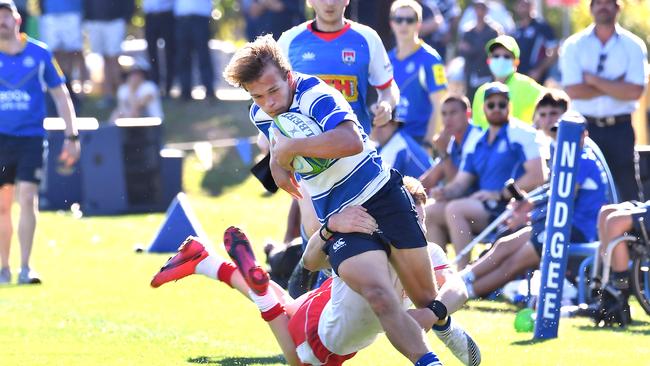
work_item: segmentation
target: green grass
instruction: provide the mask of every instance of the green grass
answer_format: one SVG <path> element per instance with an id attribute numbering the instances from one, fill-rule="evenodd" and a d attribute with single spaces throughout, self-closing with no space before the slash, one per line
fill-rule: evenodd
<path id="1" fill-rule="evenodd" d="M 132 250 L 135 245 L 148 245 L 163 219 L 162 214 L 74 219 L 69 213 L 49 213 L 41 214 L 32 265 L 40 271 L 44 281 L 42 286 L 0 288 L 0 365 L 175 365 L 198 364 L 227 365 L 279 365 L 283 363 L 279 348 L 255 307 L 225 285 L 199 277 L 186 279 L 154 290 L 147 284 L 168 255 L 137 254 Z M 530 343 L 531 334 L 516 333 L 512 327 L 516 308 L 505 303 L 473 301 L 455 317 L 473 333 L 482 350 L 485 365 L 524 365 L 647 364 L 650 359 L 650 320 L 635 303 L 633 311 L 635 323 L 626 330 L 594 329 L 586 320 L 562 319 L 559 339 L 540 343 Z M 267 238 L 280 238 L 283 232 L 289 199 L 285 193 L 263 198 L 259 184 L 250 178 L 217 198 L 205 196 L 199 186 L 201 178 L 194 160 L 189 159 L 186 165 L 186 185 L 192 206 L 219 253 L 225 254 L 219 243 L 222 231 L 230 225 L 240 225 L 248 232 L 260 257 L 262 245 Z M 407 361 L 398 354 L 382 335 L 373 346 L 360 352 L 349 365 L 407 365 Z M 430 343 L 448 365 L 458 364 L 434 337 L 429 336 Z M 12 265 L 17 268 L 18 248 L 14 246 Z"/>

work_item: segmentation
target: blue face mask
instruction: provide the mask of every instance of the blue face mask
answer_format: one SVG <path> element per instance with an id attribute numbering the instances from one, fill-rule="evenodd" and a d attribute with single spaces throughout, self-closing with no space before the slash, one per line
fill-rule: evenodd
<path id="1" fill-rule="evenodd" d="M 514 73 L 514 59 L 507 59 L 499 57 L 500 58 L 491 58 L 490 60 L 489 67 L 493 75 L 498 79 L 507 77 Z"/>

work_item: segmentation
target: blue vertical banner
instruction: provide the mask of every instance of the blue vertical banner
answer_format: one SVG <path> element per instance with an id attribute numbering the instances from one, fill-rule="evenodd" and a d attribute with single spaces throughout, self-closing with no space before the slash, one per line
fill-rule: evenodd
<path id="1" fill-rule="evenodd" d="M 563 285 L 568 258 L 568 248 L 573 218 L 575 192 L 578 163 L 582 150 L 580 139 L 585 127 L 585 120 L 581 115 L 565 114 L 560 120 L 557 134 L 557 144 L 553 159 L 551 175 L 551 183 L 546 222 L 546 234 L 541 261 L 541 279 L 534 333 L 534 339 L 542 339 L 557 338 L 558 332 Z"/>
<path id="2" fill-rule="evenodd" d="M 249 165 L 252 163 L 252 155 L 251 144 L 248 138 L 238 138 L 235 147 L 241 159 L 244 164 Z"/>

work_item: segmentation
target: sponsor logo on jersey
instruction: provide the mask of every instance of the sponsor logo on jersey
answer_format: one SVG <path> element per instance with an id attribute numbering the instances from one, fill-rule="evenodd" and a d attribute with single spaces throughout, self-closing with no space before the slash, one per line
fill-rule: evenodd
<path id="1" fill-rule="evenodd" d="M 307 61 L 311 61 L 315 60 L 316 56 L 313 52 L 304 52 L 306 53 L 302 54 L 302 60 Z"/>
<path id="2" fill-rule="evenodd" d="M 356 76 L 344 75 L 317 75 L 324 81 L 329 85 L 333 87 L 343 94 L 347 102 L 356 102 L 358 99 L 358 80 Z"/>
<path id="3" fill-rule="evenodd" d="M 447 84 L 447 80 L 445 70 L 443 65 L 441 64 L 434 64 L 433 67 L 434 80 L 436 84 L 441 85 Z"/>
<path id="4" fill-rule="evenodd" d="M 356 52 L 355 50 L 346 48 L 342 50 L 342 60 L 344 63 L 349 65 L 355 62 L 356 58 Z"/>
<path id="5" fill-rule="evenodd" d="M 28 56 L 23 59 L 23 66 L 29 68 L 33 67 L 35 64 L 35 60 L 30 56 Z"/>

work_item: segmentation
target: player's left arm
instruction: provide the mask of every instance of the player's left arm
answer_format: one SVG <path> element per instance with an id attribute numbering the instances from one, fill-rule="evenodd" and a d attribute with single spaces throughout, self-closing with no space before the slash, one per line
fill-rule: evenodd
<path id="1" fill-rule="evenodd" d="M 364 233 L 370 235 L 376 231 L 378 227 L 377 223 L 364 207 L 360 206 L 350 206 L 343 209 L 340 213 L 336 213 L 329 217 L 326 224 L 321 227 L 319 231 L 312 235 L 302 256 L 302 261 L 305 268 L 311 271 L 315 271 L 326 268 L 330 268 L 327 256 L 322 249 L 326 242 L 324 239 L 330 239 L 333 233 L 353 233 L 351 232 Z"/>
<path id="2" fill-rule="evenodd" d="M 363 34 L 368 44 L 369 50 L 368 81 L 377 91 L 378 97 L 377 102 L 371 106 L 371 111 L 374 116 L 372 123 L 378 126 L 384 125 L 390 121 L 392 117 L 392 113 L 399 100 L 400 96 L 399 88 L 393 79 L 393 68 L 385 48 L 378 34 L 372 30 L 364 28 Z"/>
<path id="3" fill-rule="evenodd" d="M 271 148 L 274 155 L 281 167 L 287 170 L 292 170 L 291 166 L 291 162 L 295 156 L 304 156 L 316 158 L 335 159 L 355 155 L 363 151 L 363 143 L 358 129 L 356 123 L 350 120 L 344 120 L 334 128 L 319 135 L 303 138 L 288 138 L 284 136 L 279 132 L 274 134 L 274 143 Z"/>
<path id="4" fill-rule="evenodd" d="M 67 88 L 64 83 L 59 85 L 51 88 L 50 87 L 49 92 L 54 102 L 58 115 L 65 121 L 65 136 L 66 136 L 59 159 L 67 166 L 71 166 L 78 160 L 80 153 L 80 145 L 78 139 L 78 132 L 74 124 L 76 117 L 74 107 Z"/>

